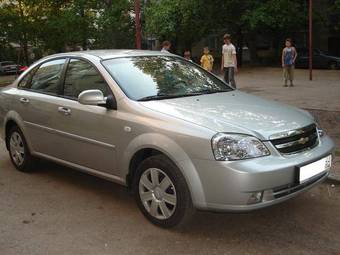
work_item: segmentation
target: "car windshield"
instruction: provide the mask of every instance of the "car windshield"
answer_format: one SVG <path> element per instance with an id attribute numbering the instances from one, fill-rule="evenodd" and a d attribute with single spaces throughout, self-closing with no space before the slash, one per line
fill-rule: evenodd
<path id="1" fill-rule="evenodd" d="M 232 89 L 222 81 L 198 66 L 190 62 L 177 57 L 167 56 L 142 56 L 140 57 L 128 57 L 112 59 L 103 61 L 103 64 L 129 98 L 140 101 L 157 100 L 172 98 L 198 95 L 231 91 Z"/>

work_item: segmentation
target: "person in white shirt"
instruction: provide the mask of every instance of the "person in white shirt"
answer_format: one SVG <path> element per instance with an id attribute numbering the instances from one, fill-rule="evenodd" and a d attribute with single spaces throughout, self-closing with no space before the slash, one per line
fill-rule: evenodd
<path id="1" fill-rule="evenodd" d="M 189 61 L 192 62 L 193 62 L 191 58 L 191 52 L 189 50 L 185 50 L 187 51 L 184 51 L 184 58 Z"/>
<path id="2" fill-rule="evenodd" d="M 234 76 L 235 72 L 237 72 L 237 65 L 236 50 L 235 46 L 231 43 L 231 37 L 229 34 L 225 34 L 223 38 L 224 42 L 224 44 L 222 47 L 222 55 L 221 72 L 224 73 L 224 80 L 233 87 L 236 88 L 236 84 Z"/>
<path id="3" fill-rule="evenodd" d="M 165 41 L 162 43 L 162 47 L 161 52 L 169 53 L 169 51 L 171 47 L 171 43 L 169 41 Z"/>

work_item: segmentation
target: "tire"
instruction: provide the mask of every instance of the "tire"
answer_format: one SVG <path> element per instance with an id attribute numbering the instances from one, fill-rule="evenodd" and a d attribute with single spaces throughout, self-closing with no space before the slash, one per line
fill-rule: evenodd
<path id="1" fill-rule="evenodd" d="M 22 132 L 19 127 L 15 126 L 10 129 L 10 130 L 6 136 L 6 141 L 8 145 L 8 147 L 9 155 L 13 164 L 16 168 L 18 170 L 22 172 L 32 172 L 33 166 L 36 160 L 35 159 L 30 153 L 27 143 Z"/>
<path id="2" fill-rule="evenodd" d="M 175 164 L 164 155 L 155 155 L 146 159 L 138 166 L 134 181 L 134 189 L 135 199 L 139 208 L 147 219 L 152 223 L 163 228 L 179 227 L 184 225 L 191 217 L 194 212 L 194 210 L 189 190 L 185 180 L 182 174 Z"/>
<path id="3" fill-rule="evenodd" d="M 330 62 L 328 65 L 329 69 L 334 70 L 338 69 L 337 64 L 336 62 Z"/>

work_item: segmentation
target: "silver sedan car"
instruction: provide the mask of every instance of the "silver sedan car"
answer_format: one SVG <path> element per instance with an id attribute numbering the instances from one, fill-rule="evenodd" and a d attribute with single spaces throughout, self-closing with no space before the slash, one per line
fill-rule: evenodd
<path id="1" fill-rule="evenodd" d="M 330 171 L 334 143 L 320 128 L 313 117 L 306 111 L 263 99 L 235 90 L 215 76 L 197 65 L 172 54 L 148 51 L 122 50 L 103 50 L 66 53 L 49 56 L 37 62 L 27 70 L 10 86 L 0 91 L 0 126 L 11 160 L 17 169 L 25 172 L 34 169 L 36 158 L 44 158 L 125 185 L 133 192 L 137 203 L 145 217 L 155 224 L 164 227 L 172 227 L 184 223 L 195 210 L 232 211 L 237 212 L 254 210 L 278 203 L 293 197 L 325 179 Z"/>

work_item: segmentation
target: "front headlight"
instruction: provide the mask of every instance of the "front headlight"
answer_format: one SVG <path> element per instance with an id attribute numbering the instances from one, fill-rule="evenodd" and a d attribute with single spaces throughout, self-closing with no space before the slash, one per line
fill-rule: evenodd
<path id="1" fill-rule="evenodd" d="M 214 156 L 216 160 L 223 161 L 246 159 L 264 156 L 270 155 L 270 153 L 266 146 L 258 139 L 252 136 L 242 134 L 238 134 L 218 133 L 212 139 L 212 147 Z"/>

